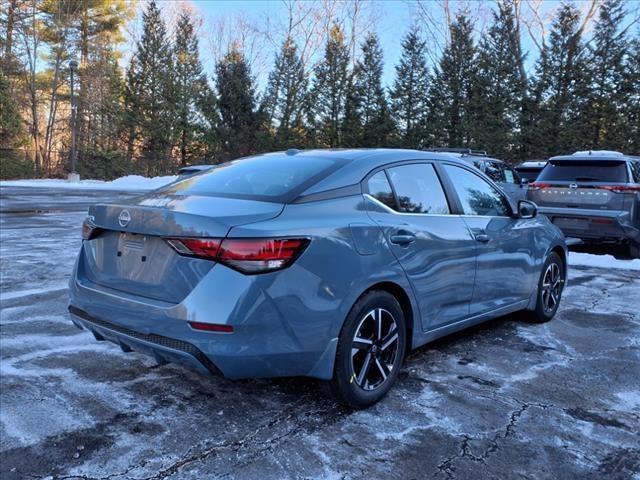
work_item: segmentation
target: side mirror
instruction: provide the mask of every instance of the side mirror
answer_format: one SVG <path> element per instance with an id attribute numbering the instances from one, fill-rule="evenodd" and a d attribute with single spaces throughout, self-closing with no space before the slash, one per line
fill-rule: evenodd
<path id="1" fill-rule="evenodd" d="M 522 219 L 530 219 L 536 217 L 538 212 L 538 208 L 535 203 L 527 200 L 520 200 L 518 203 L 518 217 Z"/>
<path id="2" fill-rule="evenodd" d="M 521 185 L 524 186 L 529 184 L 530 183 L 529 179 L 523 178 L 522 178 L 520 182 Z"/>

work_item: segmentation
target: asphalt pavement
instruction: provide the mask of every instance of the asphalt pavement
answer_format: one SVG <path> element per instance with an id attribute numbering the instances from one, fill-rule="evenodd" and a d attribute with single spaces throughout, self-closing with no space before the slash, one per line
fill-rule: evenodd
<path id="1" fill-rule="evenodd" d="M 67 283 L 80 242 L 80 225 L 89 203 L 114 201 L 132 194 L 2 187 L 0 197 L 0 478 L 119 479 L 287 478 L 510 479 L 640 479 L 640 275 L 635 271 L 572 267 L 560 309 L 555 319 L 545 325 L 527 324 L 518 314 L 501 318 L 418 349 L 407 358 L 398 382 L 385 400 L 366 411 L 352 411 L 332 403 L 315 380 L 293 379 L 231 381 L 202 375 L 176 365 L 157 366 L 152 359 L 135 353 L 124 353 L 113 344 L 95 341 L 93 336 L 72 326 L 67 311 Z"/>

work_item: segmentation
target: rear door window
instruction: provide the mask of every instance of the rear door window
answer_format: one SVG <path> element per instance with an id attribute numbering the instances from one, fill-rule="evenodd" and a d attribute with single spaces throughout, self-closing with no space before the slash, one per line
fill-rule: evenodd
<path id="1" fill-rule="evenodd" d="M 548 163 L 537 178 L 537 181 L 559 181 L 582 182 L 599 182 L 626 183 L 628 180 L 626 165 L 625 161 L 572 160 L 556 160 Z"/>
<path id="2" fill-rule="evenodd" d="M 450 211 L 445 194 L 432 164 L 409 164 L 388 169 L 388 173 L 396 194 L 399 206 L 401 212 L 408 213 L 437 214 L 448 214 Z"/>
<path id="3" fill-rule="evenodd" d="M 515 184 L 520 184 L 521 180 L 519 175 L 516 170 L 510 167 L 505 165 L 504 168 L 504 174 L 506 183 Z"/>
<path id="4" fill-rule="evenodd" d="M 505 173 L 504 169 L 503 164 L 497 162 L 485 161 L 485 174 L 495 182 L 505 182 Z"/>
<path id="5" fill-rule="evenodd" d="M 631 164 L 630 165 L 633 177 L 633 181 L 636 183 L 640 183 L 640 161 L 633 161 L 629 163 Z"/>
<path id="6" fill-rule="evenodd" d="M 386 175 L 384 171 L 380 171 L 369 178 L 367 186 L 369 194 L 385 205 L 397 211 L 397 205 L 393 191 L 389 183 Z"/>
<path id="7" fill-rule="evenodd" d="M 442 165 L 450 179 L 463 207 L 463 211 L 465 215 L 483 216 L 508 216 L 510 212 L 506 198 L 493 186 L 477 175 L 463 168 L 447 164 Z"/>

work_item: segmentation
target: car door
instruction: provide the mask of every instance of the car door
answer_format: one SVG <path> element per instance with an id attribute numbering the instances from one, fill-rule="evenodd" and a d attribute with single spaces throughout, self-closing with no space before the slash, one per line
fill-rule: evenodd
<path id="1" fill-rule="evenodd" d="M 374 172 L 364 183 L 365 193 L 377 204 L 377 208 L 369 208 L 369 215 L 380 226 L 393 253 L 402 266 L 408 277 L 419 305 L 423 330 L 430 330 L 467 317 L 473 290 L 476 259 L 476 243 L 462 218 L 453 213 L 433 165 L 429 163 L 409 163 Z"/>
<path id="2" fill-rule="evenodd" d="M 516 218 L 512 215 L 512 208 L 508 200 L 500 190 L 471 169 L 459 165 L 443 164 L 441 167 L 457 196 L 463 219 L 477 243 L 477 259 L 474 289 L 469 310 L 472 315 L 485 313 L 527 299 L 532 291 L 535 272 L 534 261 L 535 221 Z"/>

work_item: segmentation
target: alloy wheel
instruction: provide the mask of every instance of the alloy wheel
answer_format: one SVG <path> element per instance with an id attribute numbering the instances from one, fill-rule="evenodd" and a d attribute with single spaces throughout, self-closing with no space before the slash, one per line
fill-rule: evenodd
<path id="1" fill-rule="evenodd" d="M 542 287 L 542 302 L 545 313 L 548 314 L 554 311 L 558 304 L 562 287 L 562 281 L 560 268 L 558 264 L 553 262 L 548 265 L 543 278 Z"/>
<path id="2" fill-rule="evenodd" d="M 376 308 L 365 314 L 359 323 L 356 329 L 352 343 L 351 354 L 352 381 L 364 390 L 371 391 L 376 389 L 383 385 L 391 373 L 395 363 L 398 352 L 399 342 L 398 329 L 396 321 L 392 314 L 388 310 L 381 308 Z"/>

